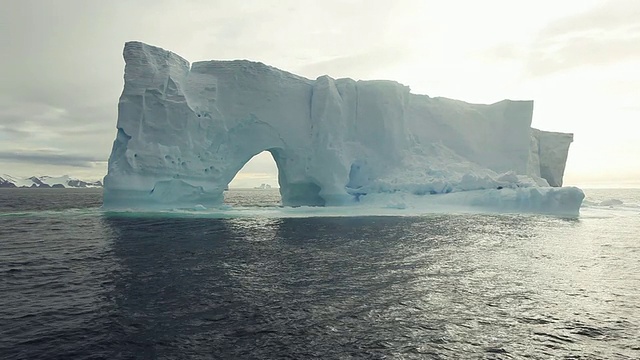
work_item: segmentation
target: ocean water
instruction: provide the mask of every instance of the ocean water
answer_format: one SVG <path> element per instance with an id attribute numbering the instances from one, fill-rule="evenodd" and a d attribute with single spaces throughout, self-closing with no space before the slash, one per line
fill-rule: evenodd
<path id="1" fill-rule="evenodd" d="M 587 197 L 580 219 L 527 215 L 432 214 L 419 216 L 321 217 L 276 217 L 278 191 L 232 190 L 225 195 L 234 208 L 253 209 L 250 216 L 219 218 L 102 212 L 100 190 L 40 189 L 0 189 L 0 359 L 351 359 L 522 359 L 640 359 L 640 190 L 586 190 Z"/>

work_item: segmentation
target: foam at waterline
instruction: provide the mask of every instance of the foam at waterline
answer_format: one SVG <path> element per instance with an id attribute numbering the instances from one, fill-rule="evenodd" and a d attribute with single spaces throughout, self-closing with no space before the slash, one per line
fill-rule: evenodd
<path id="1" fill-rule="evenodd" d="M 485 213 L 492 214 L 532 213 L 566 217 L 576 217 L 580 214 L 574 210 L 577 202 L 582 201 L 582 193 L 578 188 L 572 193 L 566 188 L 557 194 L 551 191 L 539 194 L 532 189 L 512 189 L 473 191 L 426 196 L 429 201 L 425 201 L 425 196 L 405 194 L 379 194 L 363 197 L 362 202 L 355 202 L 348 206 L 302 207 L 272 206 L 251 207 L 226 205 L 219 207 L 206 208 L 202 205 L 186 208 L 177 208 L 170 210 L 129 209 L 122 211 L 109 211 L 110 214 L 126 214 L 126 216 L 149 216 L 149 214 L 164 214 L 164 216 L 178 216 L 216 218 L 257 217 L 285 218 L 290 217 L 337 217 L 360 216 L 419 216 L 431 214 Z"/>

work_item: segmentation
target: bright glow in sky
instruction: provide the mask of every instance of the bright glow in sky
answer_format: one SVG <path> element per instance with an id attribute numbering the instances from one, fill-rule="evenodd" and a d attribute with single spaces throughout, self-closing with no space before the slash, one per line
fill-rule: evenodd
<path id="1" fill-rule="evenodd" d="M 0 172 L 19 176 L 68 174 L 89 179 L 103 177 L 115 132 L 118 98 L 121 92 L 124 63 L 121 56 L 124 41 L 138 40 L 170 50 L 192 61 L 211 59 L 251 59 L 311 78 L 323 75 L 361 79 L 392 79 L 410 86 L 413 92 L 490 104 L 505 98 L 535 100 L 533 126 L 544 130 L 574 132 L 564 183 L 583 186 L 640 186 L 640 60 L 640 0 L 439 1 L 411 0 L 378 1 L 364 0 L 323 1 L 288 0 L 268 1 L 143 0 L 134 2 L 68 0 L 46 1 L 20 0 L 0 4 L 0 76 Z M 249 187 L 275 178 L 273 162 L 268 153 L 253 160 L 237 178 Z"/>
<path id="2" fill-rule="evenodd" d="M 252 188 L 260 185 L 264 183 L 274 187 L 279 187 L 278 180 L 277 166 L 273 157 L 268 151 L 263 151 L 255 156 L 248 162 L 243 167 L 229 185 L 230 188 Z"/>

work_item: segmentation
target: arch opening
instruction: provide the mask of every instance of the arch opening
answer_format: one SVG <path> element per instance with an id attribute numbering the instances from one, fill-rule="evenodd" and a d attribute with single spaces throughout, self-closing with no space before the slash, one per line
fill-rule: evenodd
<path id="1" fill-rule="evenodd" d="M 320 194 L 322 189 L 319 185 L 302 173 L 302 177 L 297 166 L 297 159 L 289 156 L 280 148 L 270 148 L 259 153 L 246 162 L 229 183 L 224 195 L 224 202 L 231 205 L 271 205 L 275 203 L 287 206 L 323 206 L 327 203 Z M 245 197 L 247 201 L 237 201 L 236 197 Z"/>
<path id="2" fill-rule="evenodd" d="M 275 160 L 270 151 L 265 150 L 252 157 L 249 161 L 247 161 L 230 182 L 227 187 L 230 189 L 279 189 L 279 170 Z"/>
<path id="3" fill-rule="evenodd" d="M 281 198 L 278 179 L 279 171 L 273 156 L 269 151 L 262 151 L 247 161 L 228 184 L 224 193 L 224 203 L 233 206 L 276 206 L 281 204 Z"/>

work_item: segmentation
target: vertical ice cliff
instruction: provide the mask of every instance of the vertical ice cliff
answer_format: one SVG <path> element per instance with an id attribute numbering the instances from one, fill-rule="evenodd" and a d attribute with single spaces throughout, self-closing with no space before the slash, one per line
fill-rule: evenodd
<path id="1" fill-rule="evenodd" d="M 259 63 L 247 61 L 207 61 L 190 64 L 184 59 L 168 51 L 138 42 L 125 44 L 125 85 L 120 99 L 117 131 L 105 180 L 104 206 L 108 208 L 169 208 L 221 204 L 223 190 L 248 160 L 265 149 L 272 154 L 278 168 L 281 195 L 285 205 L 341 205 L 355 202 L 368 195 L 383 193 L 436 194 L 489 189 L 519 189 L 543 186 L 560 186 L 572 134 L 549 133 L 531 129 L 533 105 L 531 101 L 503 101 L 490 105 L 469 104 L 461 101 L 411 94 L 408 87 L 393 81 L 357 81 L 324 76 L 311 80 Z M 544 189 L 544 197 L 570 199 L 576 212 L 582 199 L 579 189 Z"/>
<path id="2" fill-rule="evenodd" d="M 536 129 L 532 129 L 532 134 L 535 144 L 532 145 L 532 152 L 537 153 L 539 165 L 540 176 L 548 182 L 550 186 L 557 187 L 562 187 L 563 179 L 570 144 L 573 142 L 573 134 L 543 131 Z"/>

